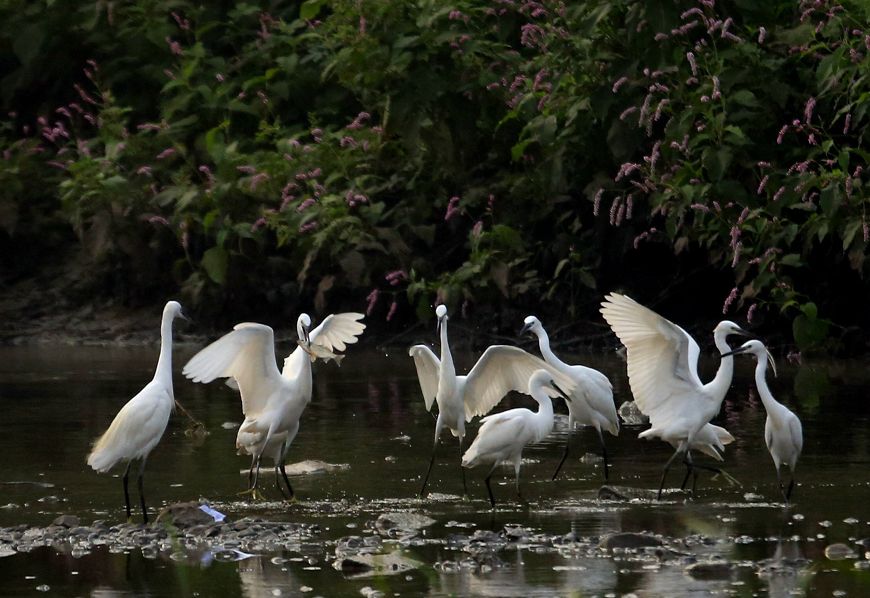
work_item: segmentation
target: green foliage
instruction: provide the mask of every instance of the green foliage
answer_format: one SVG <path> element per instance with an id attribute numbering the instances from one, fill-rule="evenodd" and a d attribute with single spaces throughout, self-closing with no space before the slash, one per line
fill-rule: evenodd
<path id="1" fill-rule="evenodd" d="M 654 244 L 670 248 L 678 268 L 684 255 L 701 255 L 733 288 L 721 311 L 788 321 L 800 350 L 818 349 L 837 326 L 822 317 L 835 299 L 835 286 L 819 283 L 817 264 L 827 264 L 862 290 L 867 242 L 864 130 L 868 121 L 868 8 L 861 2 L 800 2 L 674 4 L 667 0 L 553 0 L 494 3 L 460 0 L 448 5 L 432 0 L 209 3 L 169 0 L 144 3 L 83 3 L 74 9 L 48 0 L 34 3 L 12 2 L 0 10 L 2 98 L 7 108 L 0 130 L 6 152 L 0 166 L 0 231 L 13 240 L 45 226 L 46 217 L 71 227 L 94 261 L 93 275 L 129 294 L 175 285 L 201 309 L 218 311 L 231 302 L 248 302 L 291 314 L 299 303 L 313 302 L 318 309 L 367 296 L 372 314 L 429 319 L 433 301 L 480 310 L 507 303 L 577 317 L 601 284 L 630 285 L 613 271 Z M 147 278 L 135 265 L 159 253 L 170 266 Z"/>

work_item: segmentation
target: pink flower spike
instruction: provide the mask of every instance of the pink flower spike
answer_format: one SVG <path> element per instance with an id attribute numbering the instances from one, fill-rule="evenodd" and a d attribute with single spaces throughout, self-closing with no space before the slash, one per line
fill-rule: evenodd
<path id="1" fill-rule="evenodd" d="M 177 153 L 175 149 L 170 147 L 164 150 L 157 155 L 156 159 L 160 160 L 168 158 L 176 154 Z"/>
<path id="2" fill-rule="evenodd" d="M 396 301 L 394 300 L 391 304 L 386 317 L 386 321 L 390 321 L 396 313 L 397 309 L 398 306 Z"/>
<path id="3" fill-rule="evenodd" d="M 367 303 L 366 315 L 370 316 L 377 302 L 379 295 L 379 290 L 375 288 L 369 294 L 366 299 Z"/>

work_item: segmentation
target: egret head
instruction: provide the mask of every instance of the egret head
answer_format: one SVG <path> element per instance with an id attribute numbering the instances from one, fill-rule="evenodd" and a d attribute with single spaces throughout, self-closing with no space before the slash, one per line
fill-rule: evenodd
<path id="1" fill-rule="evenodd" d="M 536 316 L 530 315 L 525 318 L 523 326 L 519 334 L 521 336 L 527 333 L 531 333 L 537 335 L 543 328 L 541 323 Z"/>
<path id="2" fill-rule="evenodd" d="M 172 318 L 180 317 L 186 320 L 189 318 L 183 313 L 181 304 L 179 302 L 172 300 L 167 303 L 164 308 L 164 314 Z"/>
<path id="3" fill-rule="evenodd" d="M 447 311 L 447 307 L 443 304 L 439 304 L 436 308 L 436 315 L 437 319 L 436 328 L 436 334 L 440 331 L 442 323 L 443 322 L 448 320 Z"/>
<path id="4" fill-rule="evenodd" d="M 308 314 L 302 312 L 297 320 L 297 333 L 299 340 L 304 341 L 310 345 L 309 333 L 311 325 L 311 320 Z"/>
<path id="5" fill-rule="evenodd" d="M 777 374 L 775 362 L 772 355 L 762 342 L 758 340 L 750 340 L 732 351 L 722 356 L 733 355 L 744 353 L 748 353 L 754 355 L 759 362 L 766 359 L 776 377 Z"/>
<path id="6" fill-rule="evenodd" d="M 737 324 L 728 320 L 723 320 L 714 328 L 714 335 L 720 335 L 726 338 L 731 335 L 751 336 L 751 333 L 745 330 Z"/>

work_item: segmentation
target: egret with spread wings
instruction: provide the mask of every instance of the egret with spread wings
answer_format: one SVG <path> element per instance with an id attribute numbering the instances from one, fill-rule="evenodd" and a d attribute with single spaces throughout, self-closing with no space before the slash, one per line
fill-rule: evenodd
<path id="1" fill-rule="evenodd" d="M 538 369 L 547 370 L 562 388 L 570 392 L 574 387 L 573 382 L 556 371 L 542 360 L 517 347 L 494 345 L 487 349 L 467 375 L 457 375 L 448 342 L 447 331 L 447 307 L 439 304 L 436 309 L 441 346 L 441 360 L 425 345 L 415 345 L 408 351 L 414 360 L 420 385 L 427 410 L 431 410 L 433 402 L 438 404 L 433 451 L 420 493 L 425 497 L 428 480 L 434 464 L 440 435 L 445 426 L 459 439 L 460 457 L 463 452 L 463 441 L 465 434 L 465 423 L 474 417 L 487 414 L 510 390 L 527 393 L 531 375 Z M 464 469 L 460 468 L 465 494 L 467 490 Z"/>
<path id="2" fill-rule="evenodd" d="M 683 455 L 688 468 L 692 468 L 691 449 L 700 430 L 718 414 L 722 402 L 730 386 L 733 373 L 733 357 L 724 356 L 732 350 L 726 341 L 729 334 L 748 335 L 741 327 L 731 321 L 722 321 L 714 328 L 714 342 L 722 358 L 714 379 L 705 384 L 699 378 L 697 367 L 700 350 L 694 339 L 682 328 L 624 295 L 611 292 L 602 303 L 601 314 L 628 351 L 626 355 L 629 383 L 638 408 L 649 417 L 652 427 L 638 435 L 643 438 L 657 437 L 676 446 L 676 451 L 664 467 L 658 492 L 660 498 L 668 470 L 678 455 Z"/>
<path id="3" fill-rule="evenodd" d="M 183 370 L 184 375 L 196 382 L 210 382 L 217 378 L 229 378 L 228 385 L 239 390 L 245 419 L 238 430 L 236 444 L 240 454 L 252 455 L 248 492 L 256 497 L 257 480 L 262 456 L 273 458 L 276 471 L 276 483 L 281 493 L 285 494 L 278 477 L 279 472 L 287 488 L 286 498 L 292 498 L 294 493 L 284 467 L 285 456 L 298 431 L 301 415 L 311 400 L 313 386 L 311 364 L 317 352 L 311 349 L 318 346 L 329 352 L 345 350 L 347 344 L 355 343 L 365 327 L 360 321 L 363 314 L 347 313 L 330 315 L 314 330 L 310 332 L 311 318 L 303 313 L 297 319 L 298 346 L 285 360 L 283 371 L 279 371 L 276 362 L 273 331 L 269 326 L 255 323 L 243 323 L 235 326 L 234 330 L 202 350 L 187 363 Z"/>

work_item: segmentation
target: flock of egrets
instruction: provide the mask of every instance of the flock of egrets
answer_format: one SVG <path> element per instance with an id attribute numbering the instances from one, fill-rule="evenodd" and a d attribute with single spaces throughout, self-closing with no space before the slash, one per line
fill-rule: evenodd
<path id="1" fill-rule="evenodd" d="M 420 493 L 424 498 L 444 426 L 459 440 L 463 487 L 467 495 L 465 468 L 491 464 L 485 482 L 491 505 L 496 505 L 489 480 L 499 462 L 514 464 L 517 497 L 523 447 L 549 436 L 554 424 L 553 399 L 563 399 L 568 406 L 570 431 L 577 424 L 594 428 L 602 444 L 605 481 L 609 474 L 604 432 L 618 435 L 619 423 L 610 380 L 596 369 L 563 363 L 551 350 L 548 335 L 537 317 L 527 316 L 522 332 L 537 335 L 543 360 L 515 346 L 490 345 L 467 375 L 457 375 L 447 340 L 447 307 L 438 304 L 436 312 L 440 342 L 440 358 L 424 344 L 410 348 L 427 410 L 438 404 L 433 451 Z M 720 470 L 693 463 L 692 451 L 700 451 L 722 462 L 724 446 L 734 440 L 727 430 L 709 423 L 718 413 L 732 380 L 734 354 L 748 353 L 756 357 L 755 381 L 767 414 L 765 436 L 783 496 L 788 503 L 794 484 L 794 469 L 802 447 L 802 427 L 796 415 L 774 399 L 764 379 L 770 355 L 760 340 L 751 340 L 733 350 L 727 341 L 728 336 L 749 334 L 732 321 L 721 321 L 714 330 L 714 341 L 722 359 L 715 377 L 705 385 L 698 376 L 699 346 L 685 330 L 624 295 L 611 292 L 602 303 L 602 315 L 626 349 L 628 380 L 637 407 L 652 424 L 638 437 L 662 439 L 676 449 L 663 470 L 657 496 L 660 500 L 668 469 L 680 456 L 688 469 L 682 487 L 698 468 Z M 332 314 L 312 330 L 310 317 L 304 313 L 297 318 L 297 347 L 277 369 L 273 329 L 263 324 L 243 323 L 199 352 L 183 367 L 183 374 L 195 382 L 208 383 L 220 377 L 240 393 L 244 418 L 236 437 L 238 453 L 252 456 L 246 492 L 256 497 L 261 460 L 265 455 L 274 461 L 277 487 L 285 498 L 293 498 L 293 490 L 284 468 L 285 456 L 298 431 L 301 417 L 312 396 L 312 362 L 318 359 L 339 361 L 347 345 L 355 343 L 364 330 L 363 313 Z M 144 522 L 148 521 L 142 480 L 147 457 L 162 437 L 175 403 L 172 380 L 172 323 L 176 316 L 184 317 L 179 302 L 169 301 L 164 308 L 161 327 L 161 349 L 154 378 L 120 410 L 105 433 L 94 444 L 86 462 L 102 473 L 126 460 L 123 484 L 127 517 L 131 516 L 128 481 L 132 461 L 139 460 L 138 489 Z M 464 452 L 465 423 L 492 410 L 510 390 L 529 394 L 538 404 L 538 411 L 516 408 L 483 417 L 475 440 Z M 788 465 L 792 477 L 787 488 L 782 484 L 781 465 Z M 569 441 L 552 479 L 557 476 L 568 455 Z"/>

